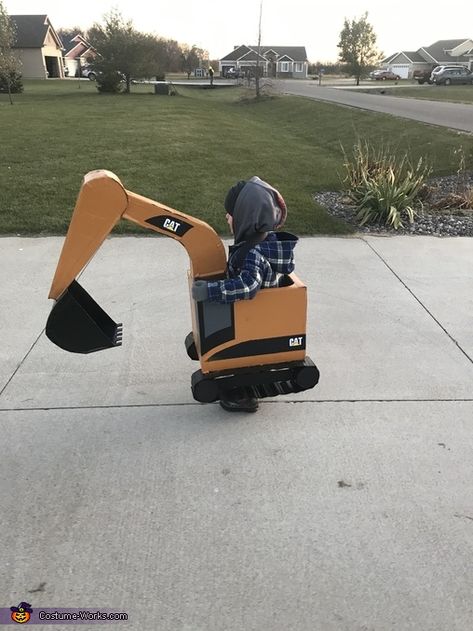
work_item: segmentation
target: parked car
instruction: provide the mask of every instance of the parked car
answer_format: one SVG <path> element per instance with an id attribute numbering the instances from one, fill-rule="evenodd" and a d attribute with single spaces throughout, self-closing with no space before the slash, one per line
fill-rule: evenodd
<path id="1" fill-rule="evenodd" d="M 234 68 L 230 68 L 226 73 L 226 75 L 225 76 L 229 78 L 239 78 L 240 72 L 239 74 L 239 70 L 237 70 Z"/>
<path id="2" fill-rule="evenodd" d="M 82 66 L 80 69 L 80 76 L 86 78 L 87 78 L 92 81 L 95 81 L 97 76 L 95 71 L 93 70 L 91 66 Z"/>
<path id="3" fill-rule="evenodd" d="M 457 64 L 458 65 L 436 65 L 432 70 L 430 78 L 432 83 L 434 83 L 435 77 L 438 74 L 444 71 L 444 70 L 451 69 L 463 68 L 465 66 L 461 66 Z"/>
<path id="4" fill-rule="evenodd" d="M 97 76 L 99 76 L 102 74 L 100 72 L 96 72 L 91 66 L 82 66 L 80 69 L 80 76 L 86 78 L 94 82 L 97 78 Z M 116 71 L 120 78 L 120 81 L 125 81 L 126 79 L 124 74 L 118 71 Z"/>
<path id="5" fill-rule="evenodd" d="M 426 69 L 420 70 L 422 69 L 415 70 L 413 74 L 413 78 L 421 85 L 425 83 L 432 84 L 433 82 L 431 78 L 432 71 L 438 66 L 433 65 Z"/>
<path id="6" fill-rule="evenodd" d="M 373 80 L 400 80 L 401 77 L 395 73 L 389 70 L 376 70 L 370 73 L 370 78 Z"/>
<path id="7" fill-rule="evenodd" d="M 433 82 L 437 85 L 466 84 L 473 84 L 473 73 L 463 66 L 459 67 L 447 67 L 441 70 L 435 69 L 431 76 Z"/>

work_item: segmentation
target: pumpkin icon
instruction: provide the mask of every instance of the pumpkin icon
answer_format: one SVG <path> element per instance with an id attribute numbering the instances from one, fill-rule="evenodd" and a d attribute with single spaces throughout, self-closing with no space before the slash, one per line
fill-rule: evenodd
<path id="1" fill-rule="evenodd" d="M 15 622 L 20 624 L 27 623 L 30 619 L 32 611 L 33 611 L 30 604 L 26 602 L 22 602 L 16 607 L 10 607 L 11 613 L 11 619 Z"/>

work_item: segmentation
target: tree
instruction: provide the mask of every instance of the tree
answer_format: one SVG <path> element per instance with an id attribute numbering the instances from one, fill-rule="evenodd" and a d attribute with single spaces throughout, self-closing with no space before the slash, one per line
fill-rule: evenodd
<path id="1" fill-rule="evenodd" d="M 9 95 L 10 104 L 13 104 L 12 95 L 12 91 L 22 91 L 22 86 L 19 71 L 20 63 L 13 53 L 12 48 L 15 42 L 15 28 L 3 4 L 3 0 L 0 0 L 0 88 L 4 84 Z"/>
<path id="2" fill-rule="evenodd" d="M 255 78 L 256 98 L 259 99 L 260 97 L 260 61 L 261 39 L 261 32 L 262 16 L 263 0 L 261 0 L 260 3 L 259 15 L 258 36 L 257 52 L 255 72 Z"/>
<path id="3" fill-rule="evenodd" d="M 181 70 L 182 62 L 181 63 L 182 55 L 182 47 L 176 40 L 168 39 L 159 39 L 162 48 L 161 61 L 161 65 L 163 68 L 163 72 L 178 72 Z"/>
<path id="4" fill-rule="evenodd" d="M 206 54 L 204 50 L 193 45 L 190 47 L 185 44 L 182 48 L 182 64 L 181 66 L 182 70 L 186 72 L 189 80 L 191 72 L 197 68 L 202 66 L 202 60 Z"/>
<path id="5" fill-rule="evenodd" d="M 71 43 L 73 38 L 79 34 L 86 38 L 86 34 L 82 28 L 78 27 L 73 27 L 65 29 L 65 28 L 58 29 L 57 33 L 65 46 Z"/>
<path id="6" fill-rule="evenodd" d="M 98 90 L 120 92 L 120 77 L 125 79 L 125 93 L 130 93 L 131 77 L 149 77 L 157 73 L 157 61 L 156 57 L 157 41 L 155 37 L 139 32 L 135 29 L 131 20 L 126 21 L 117 10 L 113 10 L 108 14 L 104 16 L 104 25 L 94 24 L 88 33 L 88 39 L 98 54 L 91 64 L 97 75 Z"/>
<path id="7" fill-rule="evenodd" d="M 340 40 L 337 47 L 340 48 L 339 59 L 347 64 L 347 68 L 350 74 L 354 75 L 356 79 L 356 85 L 359 85 L 361 75 L 369 68 L 375 65 L 380 59 L 381 55 L 376 47 L 376 37 L 372 25 L 367 21 L 368 14 L 366 13 L 358 20 L 355 19 L 349 20 L 345 17 L 344 27 L 340 34 Z"/>

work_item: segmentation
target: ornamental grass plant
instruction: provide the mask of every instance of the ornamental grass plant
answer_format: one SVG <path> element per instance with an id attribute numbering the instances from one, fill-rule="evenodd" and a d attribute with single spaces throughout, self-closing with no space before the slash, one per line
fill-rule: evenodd
<path id="1" fill-rule="evenodd" d="M 405 152 L 401 157 L 386 145 L 376 147 L 365 141 L 358 140 L 354 146 L 350 156 L 342 146 L 345 172 L 343 179 L 348 195 L 358 209 L 356 217 L 360 225 L 371 223 L 379 223 L 391 226 L 396 229 L 404 226 L 405 221 L 413 223 L 416 212 L 422 208 L 421 191 L 426 180 L 432 172 L 431 166 L 421 157 L 413 164 Z"/>

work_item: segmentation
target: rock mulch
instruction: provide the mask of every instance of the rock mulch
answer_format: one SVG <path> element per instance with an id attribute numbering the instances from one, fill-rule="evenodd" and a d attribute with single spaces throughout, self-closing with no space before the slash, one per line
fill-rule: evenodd
<path id="1" fill-rule="evenodd" d="M 341 191 L 331 191 L 319 192 L 314 195 L 315 201 L 326 209 L 328 213 L 356 227 L 357 231 L 363 233 L 394 234 L 401 235 L 406 234 L 444 236 L 466 236 L 473 237 L 473 208 L 463 209 L 438 209 L 438 204 L 449 195 L 468 188 L 473 188 L 473 173 L 463 173 L 459 175 L 430 178 L 427 183 L 428 196 L 423 202 L 423 210 L 416 216 L 413 225 L 406 221 L 404 228 L 395 229 L 385 225 L 375 224 L 360 226 L 356 219 L 357 210 L 345 192 Z"/>

